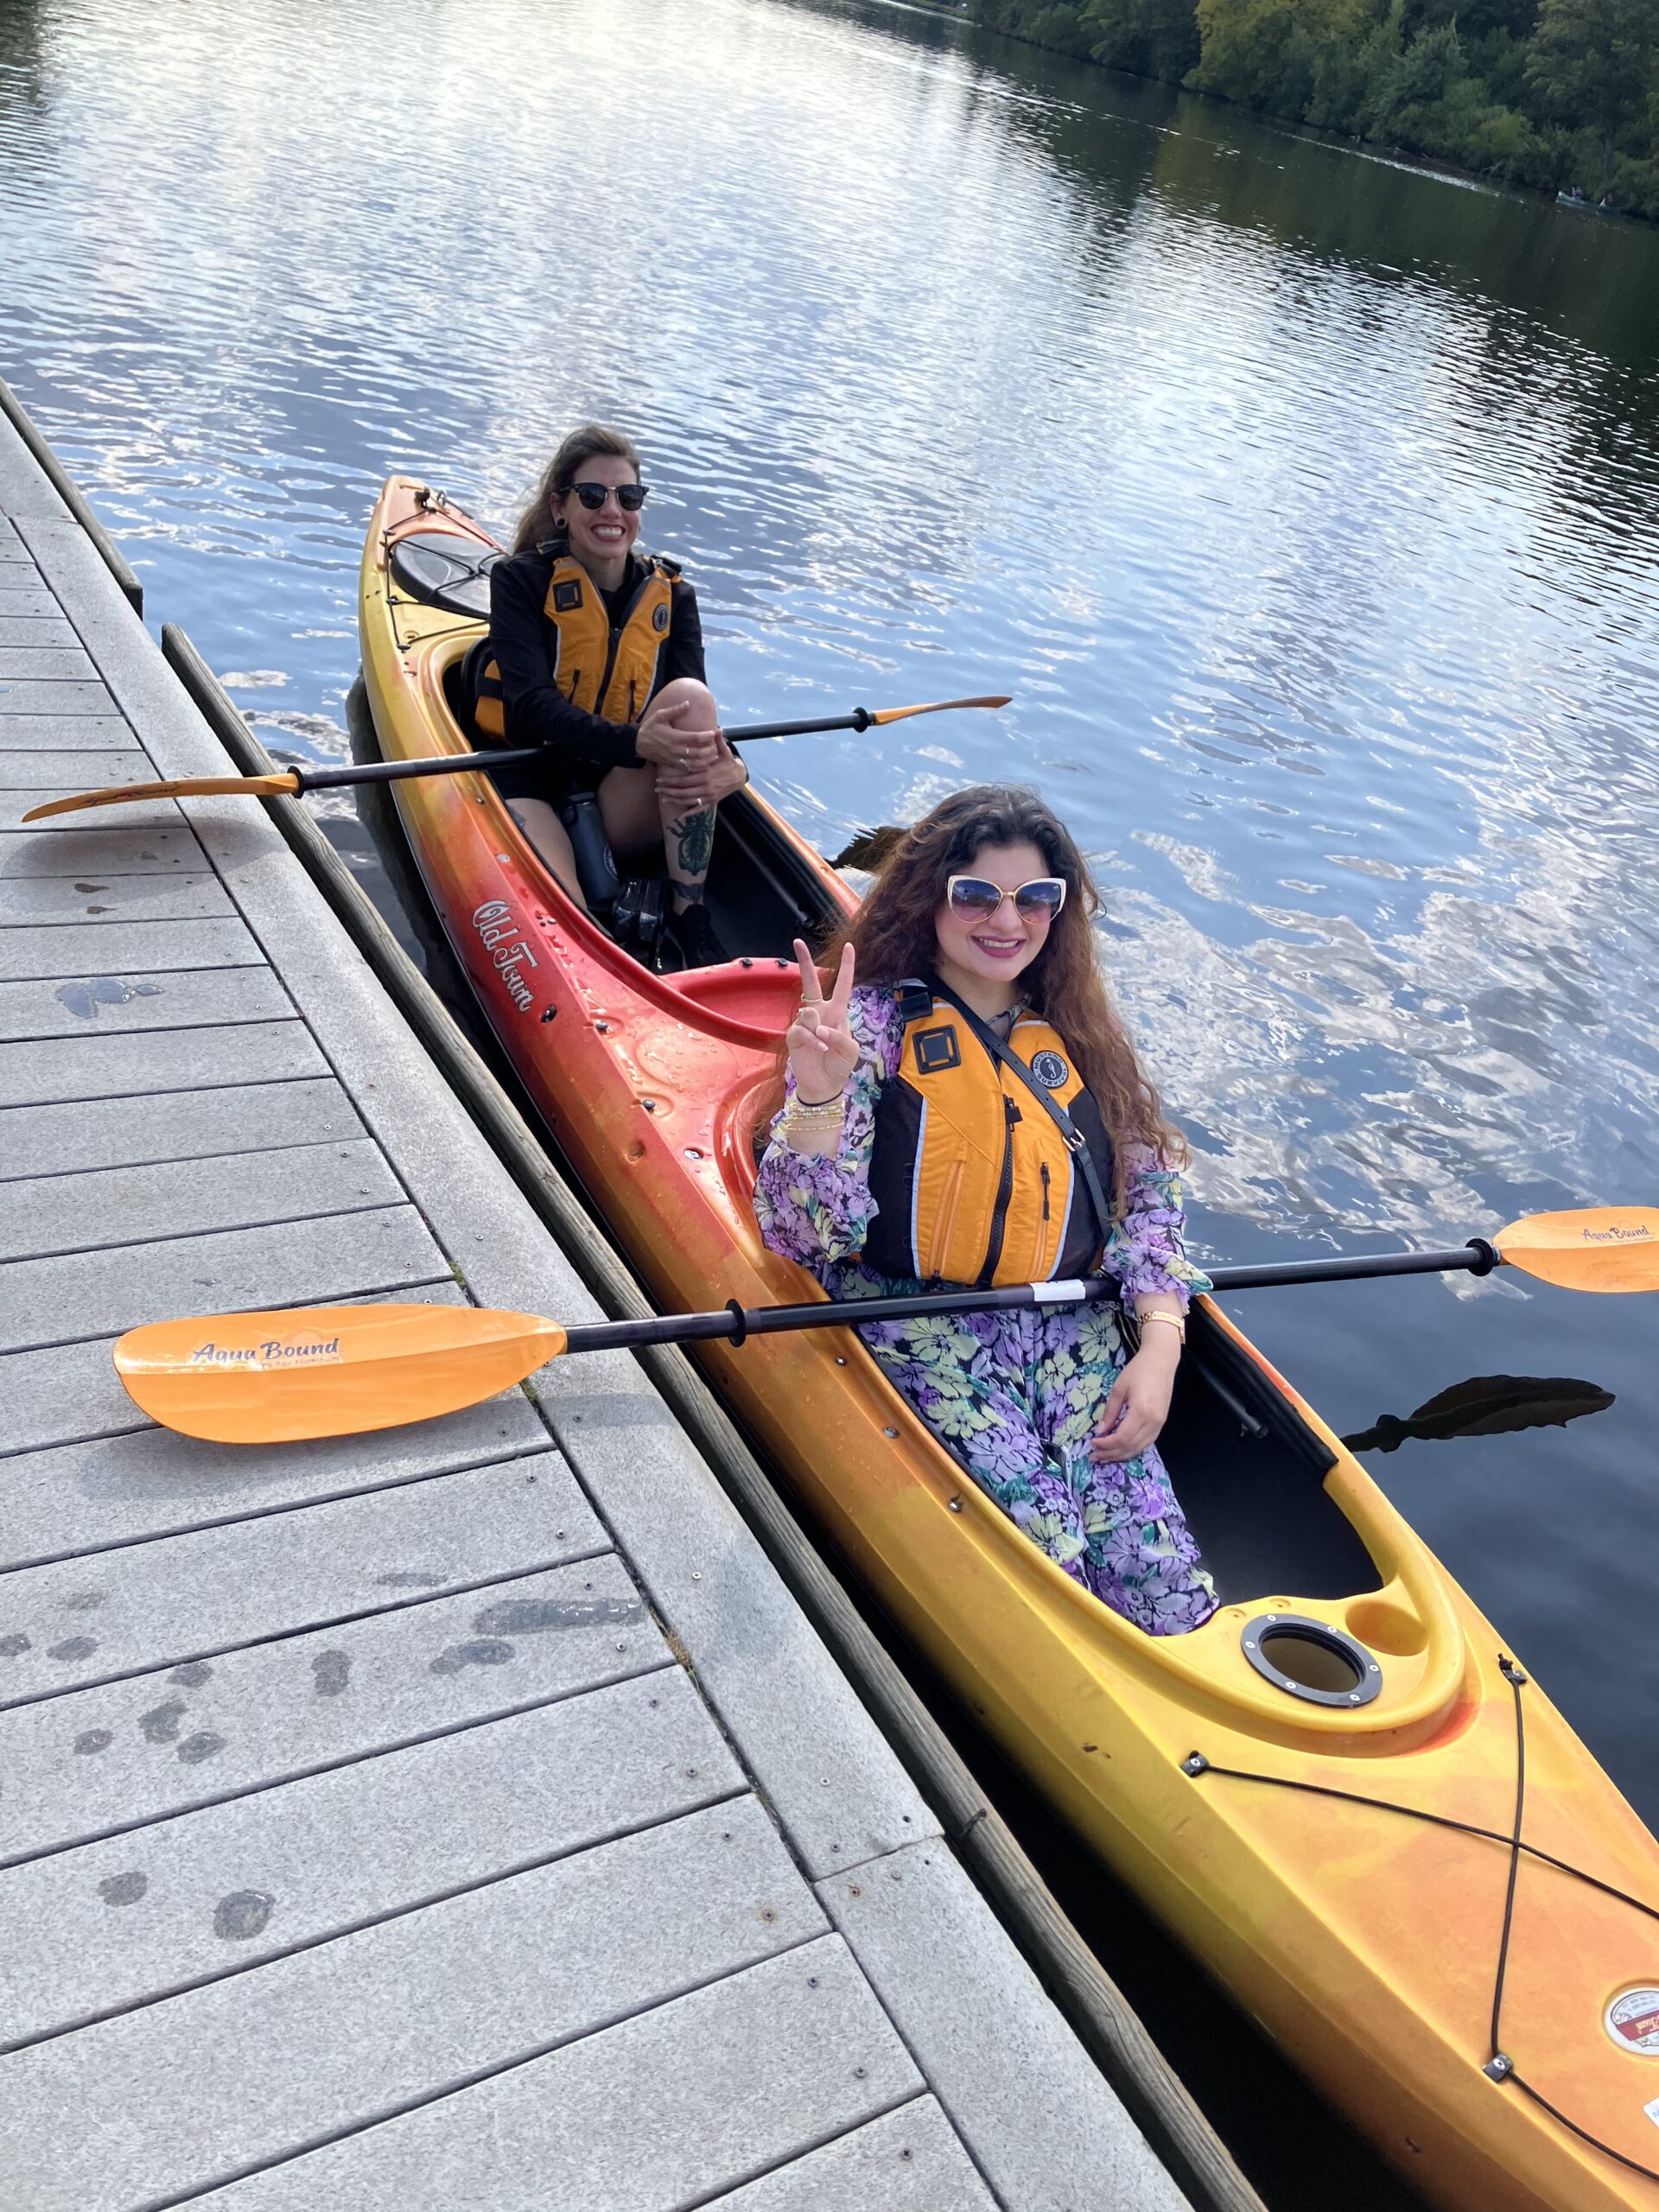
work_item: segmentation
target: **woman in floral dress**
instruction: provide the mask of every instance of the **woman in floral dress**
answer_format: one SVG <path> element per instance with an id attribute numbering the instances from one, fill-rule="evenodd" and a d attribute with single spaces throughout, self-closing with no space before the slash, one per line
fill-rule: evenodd
<path id="1" fill-rule="evenodd" d="M 1210 1285 L 1184 1255 L 1180 1139 L 1167 1122 L 1103 991 L 1090 920 L 1096 902 L 1077 848 L 1049 809 L 1032 793 L 982 785 L 948 798 L 904 837 L 828 959 L 839 959 L 828 997 L 806 945 L 798 944 L 803 1004 L 786 1036 L 785 1100 L 759 1167 L 755 1208 L 768 1247 L 809 1267 L 840 1300 L 916 1292 L 930 1281 L 999 1282 L 1105 1270 L 1139 1318 L 1140 1349 L 1130 1352 L 1116 1303 L 972 1313 L 870 1325 L 860 1332 L 885 1372 L 979 1485 L 1051 1560 L 1147 1634 L 1185 1633 L 1202 1624 L 1218 1602 L 1154 1444 L 1169 1411 L 1190 1294 Z M 944 1118 L 940 1073 L 1009 1134 L 1000 1185 L 969 1143 L 944 1173 L 950 1199 L 928 1225 Z M 1090 1130 L 1079 1173 L 1064 1194 L 1064 1224 L 1050 1235 L 1050 1170 L 1045 1160 L 1039 1218 L 1030 1165 L 1046 1141 L 1060 1168 Z M 1024 1274 L 998 1256 L 1004 1226 L 1020 1219 L 1019 1258 L 1033 1248 L 1052 1261 Z M 1071 1132 L 1057 1154 L 1048 1124 L 1069 1119 L 1046 1104 L 1039 1084 L 1067 1100 Z M 947 1253 L 955 1272 L 925 1263 Z"/>

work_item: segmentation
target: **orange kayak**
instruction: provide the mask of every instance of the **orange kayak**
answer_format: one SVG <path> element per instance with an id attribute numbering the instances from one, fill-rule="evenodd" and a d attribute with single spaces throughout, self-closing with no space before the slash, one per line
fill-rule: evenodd
<path id="1" fill-rule="evenodd" d="M 1029 1778 L 1291 2056 L 1433 2203 L 1474 2212 L 1659 2211 L 1659 1846 L 1471 1601 L 1325 1424 L 1215 1305 L 1200 1301 L 1163 1452 L 1225 1603 L 1192 1635 L 1150 1639 L 1099 1605 L 1016 1532 L 913 1416 L 849 1331 L 768 1336 L 698 1348 L 711 1383 L 884 1605 Z M 750 790 L 722 804 L 709 895 L 717 928 L 747 956 L 713 969 L 661 976 L 632 960 L 569 899 L 524 840 L 486 775 L 405 779 L 394 786 L 409 843 L 454 950 L 496 1035 L 619 1246 L 665 1310 L 799 1301 L 817 1287 L 760 1244 L 752 1211 L 754 1130 L 798 987 L 789 944 L 849 908 L 849 887 Z M 381 749 L 391 759 L 467 748 L 446 688 L 483 623 L 488 535 L 439 494 L 394 477 L 377 504 L 364 557 L 360 618 L 366 686 Z M 1520 1846 L 1513 1847 L 1523 1743 Z"/>

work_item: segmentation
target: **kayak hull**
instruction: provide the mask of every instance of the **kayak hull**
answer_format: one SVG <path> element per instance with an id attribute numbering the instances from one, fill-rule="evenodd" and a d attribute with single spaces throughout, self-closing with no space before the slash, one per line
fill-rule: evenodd
<path id="1" fill-rule="evenodd" d="M 1515 2078 L 1485 2073 L 1516 1806 L 1518 1707 L 1525 1733 L 1527 1841 L 1613 1889 L 1659 1909 L 1659 1847 L 1535 1685 L 1510 1683 L 1496 1632 L 1331 1432 L 1207 1300 L 1193 1336 L 1294 1444 L 1249 1445 L 1225 1403 L 1185 1375 L 1166 1454 L 1197 1535 L 1235 1515 L 1245 1548 L 1213 1620 L 1189 1637 L 1149 1639 L 1090 1599 L 1022 1537 L 942 1451 L 845 1329 L 699 1346 L 710 1382 L 874 1595 L 1019 1768 L 1315 2082 L 1434 2203 L 1487 2212 L 1659 2212 L 1659 2184 L 1632 2170 L 1659 2164 L 1659 2062 L 1605 2024 L 1620 1993 L 1659 1985 L 1659 1920 L 1529 1856 L 1518 1870 L 1500 2032 Z M 760 1244 L 750 1200 L 756 1118 L 775 1091 L 778 1044 L 798 995 L 792 964 L 772 948 L 688 977 L 648 975 L 574 907 L 530 849 L 482 774 L 400 781 L 399 814 L 434 904 L 490 1024 L 613 1238 L 664 1309 L 801 1301 L 817 1287 Z M 406 479 L 392 479 L 377 507 L 365 556 L 361 613 L 365 681 L 380 746 L 389 758 L 462 748 L 444 682 L 476 631 L 402 591 L 386 559 L 402 531 L 477 528 Z M 764 874 L 799 898 L 798 926 L 848 910 L 853 895 L 827 864 L 749 793 L 721 808 L 740 851 L 765 851 Z M 1258 1669 L 1262 1620 L 1293 1615 L 1357 1646 L 1371 1670 L 1356 1693 L 1289 1694 Z M 1540 2097 L 1611 2149 L 1598 2150 L 1548 2113 Z"/>

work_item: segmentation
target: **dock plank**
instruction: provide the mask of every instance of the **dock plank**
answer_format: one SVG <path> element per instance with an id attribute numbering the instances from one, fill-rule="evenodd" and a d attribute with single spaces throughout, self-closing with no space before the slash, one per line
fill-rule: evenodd
<path id="1" fill-rule="evenodd" d="M 0 1576 L 0 1709 L 278 1637 L 599 1555 L 609 1541 L 560 1455 L 551 1451 L 350 1499 L 289 1510 Z"/>
<path id="2" fill-rule="evenodd" d="M 52 1037 L 142 1030 L 221 1027 L 277 1020 L 294 1014 L 292 1001 L 272 970 L 264 966 L 122 976 L 98 972 L 65 981 L 38 980 L 0 982 L 0 1043 L 29 1043 Z"/>
<path id="3" fill-rule="evenodd" d="M 388 2206 L 442 2205 L 447 2212 L 547 2212 L 553 2206 L 586 2212 L 670 2212 L 698 2204 L 916 2097 L 924 2086 L 872 1994 L 835 1937 L 826 1937 L 416 2111 L 230 2186 L 200 2200 L 213 2212 L 385 2212 Z"/>
<path id="4" fill-rule="evenodd" d="M 60 614 L 16 615 L 0 613 L 0 650 L 31 647 L 75 647 L 79 642 L 73 626 Z"/>
<path id="5" fill-rule="evenodd" d="M 72 1105 L 15 1106 L 0 1112 L 0 1179 L 48 1176 L 236 1153 L 263 1153 L 285 1147 L 349 1141 L 362 1136 L 362 1124 L 344 1090 L 332 1076 L 315 1079 L 159 1094 L 148 1098 L 139 1114 L 124 1099 L 86 1100 Z M 4 932 L 0 932 L 0 961 L 5 957 Z"/>
<path id="6" fill-rule="evenodd" d="M 0 677 L 0 715 L 27 715 L 120 717 L 119 705 L 102 682 L 69 682 Z M 49 595 L 38 594 L 52 606 Z M 15 607 L 10 611 L 20 613 L 25 610 Z"/>
<path id="7" fill-rule="evenodd" d="M 29 583 L 0 584 L 0 616 L 27 617 L 56 617 L 64 620 L 64 609 L 55 595 L 41 582 L 31 580 Z"/>
<path id="8" fill-rule="evenodd" d="M 167 875 L 114 874 L 91 869 L 84 878 L 22 877 L 0 881 L 0 929 L 139 919 L 181 920 L 232 914 L 235 910 L 218 878 L 207 873 Z"/>
<path id="9" fill-rule="evenodd" d="M 402 1202 L 405 1195 L 373 1141 L 361 1138 L 346 1143 L 315 1145 L 0 1182 L 0 1262 L 72 1253 L 319 1216 L 360 1211 Z"/>
<path id="10" fill-rule="evenodd" d="M 70 645 L 0 645 L 0 683 L 20 679 L 88 682 L 98 681 L 97 667 L 79 642 Z M 34 601 L 40 595 L 31 593 L 13 594 L 0 590 L 0 617 L 26 615 L 30 610 L 14 601 Z M 48 611 L 43 607 L 35 610 L 41 614 Z"/>
<path id="11" fill-rule="evenodd" d="M 820 1937 L 824 1923 L 770 1824 L 753 1800 L 697 1814 L 516 1876 L 12 2056 L 8 2062 L 9 2142 L 0 2152 L 0 2197 L 35 2212 L 125 2212 L 135 2204 L 170 2200 L 453 2090 Z"/>
<path id="12" fill-rule="evenodd" d="M 330 1071 L 309 1032 L 296 1016 L 283 1020 L 243 1026 L 55 1039 L 10 1048 L 0 1056 L 0 1108 L 124 1099 L 190 1089 L 213 1089 L 324 1077 Z"/>
<path id="13" fill-rule="evenodd" d="M 997 2202 L 987 2190 L 934 2097 L 920 2097 L 749 2184 L 709 2202 L 706 2212 L 995 2212 Z"/>
<path id="14" fill-rule="evenodd" d="M 130 747 L 78 752 L 69 762 L 60 750 L 8 750 L 0 760 L 0 791 L 29 790 L 60 795 L 71 791 L 87 791 L 160 779 L 146 759 L 135 760 Z"/>
<path id="15" fill-rule="evenodd" d="M 136 1411 L 113 1376 L 108 1339 L 0 1361 L 4 1380 L 34 1359 L 72 1382 L 77 1371 L 62 1364 L 73 1353 L 87 1357 L 88 1403 L 58 1399 L 60 1427 L 86 1421 L 77 1440 L 0 1459 L 0 1566 L 13 1567 L 74 1556 L 93 1559 L 112 1548 L 335 1498 L 360 1495 L 545 1448 L 548 1432 L 522 1392 L 511 1392 L 438 1420 L 359 1437 L 263 1446 L 229 1446 L 178 1438 L 149 1424 L 131 1427 Z M 412 1295 L 422 1303 L 443 1299 L 446 1286 L 420 1286 Z M 52 1408 L 43 1404 L 35 1417 L 43 1428 L 52 1424 Z"/>
<path id="16" fill-rule="evenodd" d="M 135 767 L 134 781 L 149 768 L 130 726 L 118 714 L 105 716 L 0 711 L 0 756 L 35 750 L 57 754 L 92 753 L 118 747 Z"/>
<path id="17" fill-rule="evenodd" d="M 210 1662 L 207 1677 L 174 1669 L 68 1694 L 0 1713 L 0 1756 L 8 1780 L 0 1804 L 0 1865 L 59 1850 L 674 1663 L 620 1562 L 613 1555 L 233 1652 Z M 498 1624 L 521 1617 L 537 1625 L 507 1637 Z"/>
<path id="18" fill-rule="evenodd" d="M 442 1255 L 416 1208 L 406 1205 L 335 1217 L 123 1246 L 118 1249 L 0 1264 L 0 1352 L 115 1334 L 149 1320 L 311 1304 L 435 1279 L 445 1269 Z"/>
<path id="19" fill-rule="evenodd" d="M 245 925 L 232 916 L 193 921 L 91 921 L 0 928 L 0 982 L 141 975 L 265 965 L 264 952 Z"/>
<path id="20" fill-rule="evenodd" d="M 85 828 L 47 825 L 42 829 L 0 829 L 0 877 L 12 880 L 57 876 L 83 877 L 105 869 L 125 874 L 163 874 L 202 869 L 205 857 L 193 833 L 178 819 L 173 802 L 165 802 L 172 825 Z"/>
<path id="21" fill-rule="evenodd" d="M 12 2048 L 247 1968 L 264 1959 L 734 1796 L 747 1789 L 743 1776 L 683 1670 L 668 1669 L 224 1803 L 12 1869 L 0 1887 L 0 1985 L 7 1993 L 0 2048 Z"/>

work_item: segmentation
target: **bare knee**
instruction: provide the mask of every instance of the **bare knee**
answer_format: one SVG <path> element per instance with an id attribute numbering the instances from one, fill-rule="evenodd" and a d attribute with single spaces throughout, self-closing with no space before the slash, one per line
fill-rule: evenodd
<path id="1" fill-rule="evenodd" d="M 683 677 L 673 680 L 655 695 L 646 711 L 646 721 L 663 720 L 674 728 L 711 729 L 718 727 L 718 711 L 712 692 L 705 683 L 695 678 Z"/>

